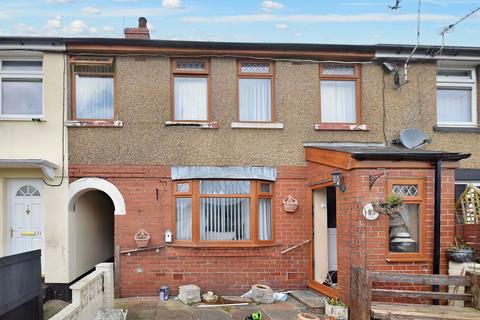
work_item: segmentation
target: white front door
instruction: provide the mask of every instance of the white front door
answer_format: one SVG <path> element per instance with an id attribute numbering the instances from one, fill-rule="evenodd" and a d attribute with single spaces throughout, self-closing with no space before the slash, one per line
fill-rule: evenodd
<path id="1" fill-rule="evenodd" d="M 42 249 L 42 271 L 44 266 L 43 259 L 44 254 L 43 227 L 44 216 L 43 199 L 42 180 L 38 179 L 11 179 L 8 183 L 8 221 L 7 226 L 8 248 L 9 254 L 15 254 L 38 249 Z"/>

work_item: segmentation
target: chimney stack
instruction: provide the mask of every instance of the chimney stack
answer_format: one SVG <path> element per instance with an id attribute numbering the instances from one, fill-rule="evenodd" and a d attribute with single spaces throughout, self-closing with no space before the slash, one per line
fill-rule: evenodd
<path id="1" fill-rule="evenodd" d="M 124 34 L 126 39 L 146 39 L 146 40 L 150 39 L 149 30 L 147 27 L 147 21 L 145 17 L 140 17 L 138 21 L 138 27 L 136 28 L 125 28 L 124 30 Z"/>

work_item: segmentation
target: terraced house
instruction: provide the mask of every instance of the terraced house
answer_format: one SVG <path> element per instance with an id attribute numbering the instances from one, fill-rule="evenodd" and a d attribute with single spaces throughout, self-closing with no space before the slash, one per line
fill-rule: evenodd
<path id="1" fill-rule="evenodd" d="M 447 273 L 446 247 L 454 238 L 454 197 L 455 175 L 478 167 L 477 154 L 468 159 L 471 150 L 455 142 L 460 139 L 475 137 L 476 126 L 476 63 L 479 50 L 470 48 L 442 48 L 441 54 L 432 55 L 432 48 L 420 47 L 405 68 L 404 64 L 413 47 L 182 42 L 150 40 L 141 20 L 139 28 L 126 29 L 126 39 L 70 39 L 67 44 L 70 67 L 69 153 L 71 188 L 70 211 L 87 210 L 102 212 L 100 224 L 114 228 L 113 234 L 103 231 L 101 242 L 112 256 L 113 246 L 119 246 L 117 282 L 121 296 L 155 295 L 161 285 L 168 285 L 174 292 L 180 284 L 195 283 L 204 289 L 227 293 L 238 293 L 248 290 L 253 283 L 262 282 L 279 289 L 293 289 L 308 286 L 326 294 L 349 300 L 350 266 L 359 265 L 371 270 L 407 271 L 417 273 Z M 365 205 L 393 193 L 403 196 L 408 205 L 400 220 L 382 216 L 375 220 L 366 220 L 362 214 Z M 406 128 L 419 128 L 431 137 L 431 143 L 420 149 L 407 149 L 394 143 Z M 134 235 L 143 228 L 150 236 L 149 247 L 137 252 Z M 398 246 L 400 231 L 412 244 L 406 249 Z M 288 199 L 295 208 L 291 214 L 284 203 Z"/>
<path id="2" fill-rule="evenodd" d="M 446 248 L 455 236 L 455 187 L 466 184 L 465 180 L 479 180 L 478 125 L 478 48 L 420 47 L 412 54 L 414 47 L 382 45 L 370 46 L 306 44 L 221 43 L 150 40 L 145 19 L 140 19 L 139 27 L 125 29 L 125 39 L 80 38 L 61 39 L 66 47 L 68 66 L 66 70 L 69 196 L 63 208 L 68 219 L 69 277 L 64 286 L 105 260 L 115 259 L 117 294 L 123 296 L 155 295 L 164 284 L 175 294 L 179 285 L 195 283 L 205 290 L 234 295 L 248 290 L 256 282 L 283 290 L 309 287 L 324 294 L 350 302 L 350 267 L 359 266 L 368 270 L 419 273 L 447 273 Z M 395 216 L 375 215 L 368 205 L 394 194 L 404 198 L 404 210 Z M 400 133 L 409 128 L 420 129 L 429 137 L 408 148 Z M 149 245 L 138 249 L 134 236 L 143 230 Z"/>

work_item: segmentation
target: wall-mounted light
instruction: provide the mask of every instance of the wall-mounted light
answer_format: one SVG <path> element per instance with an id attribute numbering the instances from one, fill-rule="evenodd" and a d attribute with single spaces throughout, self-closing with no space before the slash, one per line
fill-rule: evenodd
<path id="1" fill-rule="evenodd" d="M 339 188 L 340 191 L 344 192 L 346 191 L 346 187 L 343 182 L 343 177 L 341 172 L 337 169 L 331 173 L 332 178 L 332 182 L 333 182 L 335 187 Z"/>

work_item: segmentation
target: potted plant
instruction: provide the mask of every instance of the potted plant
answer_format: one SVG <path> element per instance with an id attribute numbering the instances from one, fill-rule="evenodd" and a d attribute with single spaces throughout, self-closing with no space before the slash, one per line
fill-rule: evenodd
<path id="1" fill-rule="evenodd" d="M 134 237 L 134 239 L 136 242 L 138 248 L 143 248 L 147 247 L 150 239 L 150 234 L 143 229 L 142 229 L 136 233 Z"/>
<path id="2" fill-rule="evenodd" d="M 475 249 L 467 244 L 462 240 L 456 237 L 453 243 L 449 245 L 447 252 L 448 258 L 451 261 L 460 263 L 467 262 L 473 262 L 475 254 Z"/>
<path id="3" fill-rule="evenodd" d="M 342 300 L 330 298 L 325 303 L 325 315 L 330 317 L 334 317 L 335 319 L 348 320 L 348 308 L 346 304 L 341 301 Z"/>
<path id="4" fill-rule="evenodd" d="M 402 208 L 403 204 L 403 198 L 400 196 L 392 194 L 391 194 L 387 197 L 386 201 L 382 201 L 378 200 L 377 201 L 373 201 L 372 204 L 374 211 L 380 214 L 390 215 L 391 214 L 395 213 L 399 213 Z"/>

